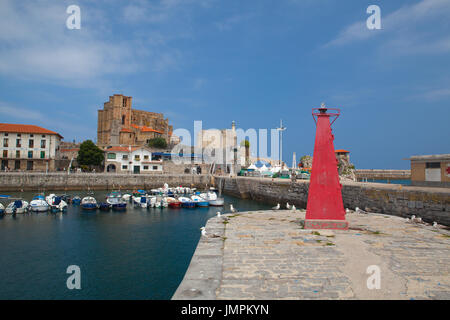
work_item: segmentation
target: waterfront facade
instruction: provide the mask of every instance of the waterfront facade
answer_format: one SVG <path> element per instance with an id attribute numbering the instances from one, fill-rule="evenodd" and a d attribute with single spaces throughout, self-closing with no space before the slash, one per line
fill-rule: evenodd
<path id="1" fill-rule="evenodd" d="M 153 154 L 149 148 L 138 146 L 113 146 L 105 150 L 105 171 L 109 172 L 137 174 L 142 173 L 162 173 L 163 169 L 163 159 L 157 159 L 152 158 Z"/>
<path id="2" fill-rule="evenodd" d="M 450 187 L 450 154 L 440 154 L 438 155 L 431 155 L 413 156 L 409 159 L 411 162 L 411 184 L 414 185 L 428 186 L 445 187 Z"/>
<path id="3" fill-rule="evenodd" d="M 98 111 L 97 145 L 102 148 L 109 146 L 130 145 L 135 145 L 142 146 L 147 145 L 150 139 L 157 138 L 164 138 L 168 144 L 174 128 L 169 124 L 169 120 L 164 118 L 163 114 L 132 109 L 132 97 L 126 96 L 120 94 L 116 94 L 109 97 L 109 101 L 104 103 L 104 108 Z"/>
<path id="4" fill-rule="evenodd" d="M 62 136 L 58 133 L 35 125 L 0 123 L 0 159 L 2 171 L 55 171 L 55 161 L 58 156 Z"/>

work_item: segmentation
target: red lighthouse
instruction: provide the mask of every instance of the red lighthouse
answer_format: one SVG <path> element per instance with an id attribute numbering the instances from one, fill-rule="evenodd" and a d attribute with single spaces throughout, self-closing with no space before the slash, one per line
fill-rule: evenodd
<path id="1" fill-rule="evenodd" d="M 333 108 L 326 108 L 323 103 L 321 108 L 313 108 L 312 111 L 313 118 L 316 123 L 316 134 L 311 176 L 308 194 L 308 198 L 305 225 L 305 229 L 348 229 L 348 224 L 345 218 L 345 212 L 343 204 L 341 189 L 342 187 L 339 180 L 337 165 L 333 142 L 334 138 L 330 127 L 340 114 L 340 110 Z M 334 118 L 332 122 L 330 124 L 330 118 Z M 329 110 L 333 112 L 326 112 Z"/>

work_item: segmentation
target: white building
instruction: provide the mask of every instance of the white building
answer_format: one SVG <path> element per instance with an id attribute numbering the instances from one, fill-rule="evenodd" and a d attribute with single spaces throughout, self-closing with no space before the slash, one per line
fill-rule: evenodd
<path id="1" fill-rule="evenodd" d="M 148 148 L 141 146 L 138 147 L 134 146 L 115 146 L 105 149 L 105 172 L 128 173 L 133 174 L 157 172 L 162 174 L 163 168 L 163 164 L 162 160 L 156 160 L 152 159 L 152 152 Z"/>
<path id="2" fill-rule="evenodd" d="M 60 142 L 63 137 L 57 133 L 41 127 L 33 125 L 15 124 L 0 123 L 0 150 L 1 170 L 16 170 L 51 171 L 55 170 L 55 160 L 59 151 Z"/>

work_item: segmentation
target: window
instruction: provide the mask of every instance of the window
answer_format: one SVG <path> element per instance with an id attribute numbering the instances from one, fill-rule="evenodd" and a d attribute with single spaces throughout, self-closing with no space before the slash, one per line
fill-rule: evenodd
<path id="1" fill-rule="evenodd" d="M 27 161 L 27 170 L 33 170 L 33 161 Z"/>
<path id="2" fill-rule="evenodd" d="M 16 160 L 15 163 L 14 168 L 15 170 L 19 170 L 20 168 L 20 160 Z"/>
<path id="3" fill-rule="evenodd" d="M 123 115 L 122 118 L 122 125 L 126 124 L 125 123 L 125 115 Z"/>
<path id="4" fill-rule="evenodd" d="M 21 134 L 17 134 L 17 137 L 21 137 Z"/>
<path id="5" fill-rule="evenodd" d="M 140 155 L 135 155 L 134 160 L 136 161 L 140 161 Z"/>
<path id="6" fill-rule="evenodd" d="M 21 139 L 16 139 L 16 147 L 21 147 Z"/>
<path id="7" fill-rule="evenodd" d="M 128 168 L 128 166 L 126 165 L 122 165 L 122 170 L 127 170 Z"/>
<path id="8" fill-rule="evenodd" d="M 4 136 L 8 136 L 8 133 L 4 133 Z"/>
<path id="9" fill-rule="evenodd" d="M 153 166 L 153 170 L 158 170 L 158 166 Z"/>
<path id="10" fill-rule="evenodd" d="M 41 140 L 41 148 L 45 148 L 46 146 L 46 140 Z"/>
<path id="11" fill-rule="evenodd" d="M 45 135 L 42 135 L 42 138 L 45 138 Z"/>
<path id="12" fill-rule="evenodd" d="M 9 151 L 5 150 L 3 152 L 3 157 L 6 158 L 8 157 L 8 152 Z"/>
<path id="13" fill-rule="evenodd" d="M 3 143 L 3 147 L 8 147 L 8 138 L 4 138 Z"/>
<path id="14" fill-rule="evenodd" d="M 144 165 L 143 168 L 144 170 L 148 170 L 149 168 L 149 166 Z"/>
<path id="15" fill-rule="evenodd" d="M 116 154 L 114 153 L 108 153 L 107 156 L 108 159 L 116 159 Z"/>
<path id="16" fill-rule="evenodd" d="M 16 158 L 20 158 L 20 152 L 18 149 L 16 152 Z"/>
<path id="17" fill-rule="evenodd" d="M 123 155 L 122 158 L 122 160 L 128 160 L 128 155 Z"/>
<path id="18" fill-rule="evenodd" d="M 144 160 L 148 160 L 149 158 L 149 156 L 148 155 L 144 155 Z"/>
<path id="19" fill-rule="evenodd" d="M 34 134 L 30 134 L 30 137 L 34 137 Z"/>
<path id="20" fill-rule="evenodd" d="M 34 148 L 34 141 L 35 140 L 31 139 L 29 141 L 29 148 Z"/>
<path id="21" fill-rule="evenodd" d="M 426 168 L 441 168 L 441 167 L 440 164 L 441 166 L 440 162 L 427 162 L 426 164 Z"/>
<path id="22" fill-rule="evenodd" d="M 28 158 L 33 158 L 33 151 L 28 151 Z"/>
<path id="23" fill-rule="evenodd" d="M 45 151 L 41 151 L 40 156 L 41 159 L 44 159 L 45 157 Z"/>

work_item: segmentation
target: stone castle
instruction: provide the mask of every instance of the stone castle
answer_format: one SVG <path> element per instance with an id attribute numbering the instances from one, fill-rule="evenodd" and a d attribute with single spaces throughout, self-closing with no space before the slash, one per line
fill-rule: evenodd
<path id="1" fill-rule="evenodd" d="M 149 140 L 154 138 L 163 137 L 169 144 L 173 129 L 169 124 L 169 120 L 164 118 L 163 114 L 132 109 L 132 97 L 125 96 L 120 94 L 115 94 L 109 97 L 109 101 L 104 103 L 104 108 L 98 111 L 98 118 L 97 141 L 98 146 L 103 148 L 108 146 L 129 145 L 138 146 L 148 144 Z"/>

